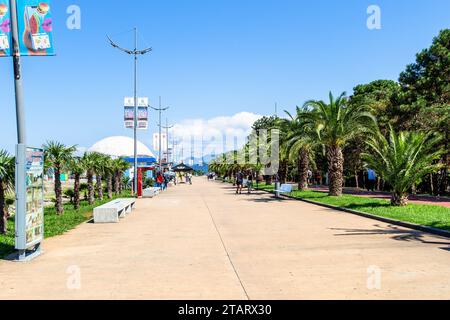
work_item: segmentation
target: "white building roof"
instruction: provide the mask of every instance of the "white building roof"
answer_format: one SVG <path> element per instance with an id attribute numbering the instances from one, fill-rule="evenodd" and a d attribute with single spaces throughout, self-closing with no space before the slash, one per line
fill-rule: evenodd
<path id="1" fill-rule="evenodd" d="M 123 136 L 116 136 L 114 137 L 109 137 L 95 143 L 88 151 L 91 152 L 96 152 L 115 157 L 134 157 L 134 140 L 131 138 Z M 143 157 L 155 157 L 151 150 L 145 145 L 141 142 L 139 140 L 137 144 L 138 148 L 138 156 Z"/>

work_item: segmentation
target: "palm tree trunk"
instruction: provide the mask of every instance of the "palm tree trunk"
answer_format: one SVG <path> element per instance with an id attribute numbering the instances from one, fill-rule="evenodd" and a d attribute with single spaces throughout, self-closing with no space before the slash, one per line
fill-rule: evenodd
<path id="1" fill-rule="evenodd" d="M 123 191 L 123 182 L 122 178 L 123 174 L 122 172 L 119 172 L 118 177 L 115 178 L 117 178 L 119 182 L 119 186 L 118 191 L 119 189 L 119 193 L 120 195 Z"/>
<path id="2" fill-rule="evenodd" d="M 96 177 L 97 181 L 97 188 L 98 198 L 101 202 L 103 199 L 103 190 L 102 177 L 101 175 L 97 175 Z"/>
<path id="3" fill-rule="evenodd" d="M 299 191 L 303 191 L 308 188 L 308 176 L 309 160 L 309 156 L 308 151 L 304 148 L 302 148 L 299 153 L 298 165 L 299 181 L 298 187 Z"/>
<path id="4" fill-rule="evenodd" d="M 117 196 L 120 192 L 120 180 L 119 178 L 120 176 L 118 171 L 116 171 L 114 175 L 114 191 Z"/>
<path id="5" fill-rule="evenodd" d="M 62 215 L 64 213 L 64 209 L 62 201 L 62 193 L 61 174 L 61 170 L 59 166 L 60 165 L 55 165 L 55 187 L 56 207 L 56 212 L 58 215 Z"/>
<path id="6" fill-rule="evenodd" d="M 74 189 L 74 197 L 73 201 L 74 205 L 74 209 L 77 210 L 80 208 L 80 176 L 79 174 L 75 174 Z"/>
<path id="7" fill-rule="evenodd" d="M 359 174 L 357 170 L 355 170 L 355 184 L 357 189 L 359 189 Z"/>
<path id="8" fill-rule="evenodd" d="M 342 196 L 343 192 L 343 177 L 344 159 L 341 147 L 339 146 L 330 146 L 328 150 L 329 179 L 329 192 L 330 196 Z"/>
<path id="9" fill-rule="evenodd" d="M 3 182 L 0 178 L 0 234 L 4 234 L 3 235 L 7 233 L 7 223 L 8 215 L 6 211 L 6 202 L 5 204 L 6 199 L 5 194 L 5 189 L 3 183 Z"/>
<path id="10" fill-rule="evenodd" d="M 93 175 L 92 171 L 88 171 L 87 175 L 88 183 L 88 201 L 89 205 L 93 205 L 95 200 L 94 199 L 94 190 Z"/>
<path id="11" fill-rule="evenodd" d="M 111 174 L 109 174 L 107 180 L 108 199 L 112 199 L 113 197 L 113 178 Z"/>
<path id="12" fill-rule="evenodd" d="M 392 206 L 407 206 L 408 204 L 408 195 L 403 193 L 395 192 L 394 192 L 392 196 L 391 203 Z"/>

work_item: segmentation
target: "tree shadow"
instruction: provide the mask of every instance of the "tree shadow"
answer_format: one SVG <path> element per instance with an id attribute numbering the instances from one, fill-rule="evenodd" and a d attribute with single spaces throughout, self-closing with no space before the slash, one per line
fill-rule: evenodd
<path id="1" fill-rule="evenodd" d="M 376 224 L 374 229 L 359 229 L 337 228 L 330 228 L 330 230 L 343 232 L 344 233 L 335 234 L 335 236 L 354 236 L 377 235 L 390 235 L 392 240 L 398 241 L 411 242 L 416 241 L 425 244 L 442 245 L 446 246 L 439 249 L 449 251 L 450 251 L 450 239 L 420 231 L 401 228 L 397 226 L 393 225 L 389 225 L 386 227 Z M 424 238 L 428 236 L 429 237 L 431 236 L 443 241 L 429 241 Z"/>
<path id="2" fill-rule="evenodd" d="M 369 203 L 360 204 L 356 203 L 351 203 L 347 205 L 345 205 L 345 208 L 349 209 L 356 210 L 369 207 L 376 208 L 387 208 L 391 207 L 390 203 L 371 202 L 367 202 Z"/>
<path id="3" fill-rule="evenodd" d="M 10 260 L 7 258 L 15 252 L 15 246 L 2 243 L 0 243 L 0 260 L 4 260 L 6 261 Z"/>
<path id="4" fill-rule="evenodd" d="M 289 201 L 289 199 L 284 199 L 272 197 L 268 197 L 264 198 L 249 198 L 243 199 L 250 202 L 261 203 L 279 203 Z M 241 195 L 244 196 L 244 195 L 245 194 Z"/>

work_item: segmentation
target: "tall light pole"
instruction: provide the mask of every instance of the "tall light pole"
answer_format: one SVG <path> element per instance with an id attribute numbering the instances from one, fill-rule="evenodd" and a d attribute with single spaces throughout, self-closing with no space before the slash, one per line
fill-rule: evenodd
<path id="1" fill-rule="evenodd" d="M 173 125 L 169 126 L 167 117 L 166 120 L 166 126 L 164 126 L 161 128 L 166 130 L 166 146 L 167 162 L 170 163 L 169 154 L 169 129 L 173 128 L 174 127 Z"/>
<path id="2" fill-rule="evenodd" d="M 159 130 L 159 169 L 162 174 L 162 112 L 168 110 L 169 108 L 170 107 L 162 108 L 162 100 L 160 96 L 159 98 L 159 108 L 151 107 L 154 110 L 159 112 L 159 124 L 158 122 Z"/>
<path id="3" fill-rule="evenodd" d="M 135 38 L 135 46 L 133 50 L 123 48 L 113 42 L 109 36 L 107 36 L 110 43 L 113 48 L 116 48 L 130 55 L 134 55 L 134 180 L 134 194 L 137 195 L 138 183 L 138 157 L 137 142 L 138 110 L 137 84 L 138 78 L 137 79 L 138 63 L 138 55 L 144 55 L 152 51 L 152 48 L 147 48 L 143 50 L 138 50 L 138 31 L 136 27 L 134 28 Z"/>
<path id="4" fill-rule="evenodd" d="M 16 115 L 18 144 L 26 144 L 25 112 L 23 96 L 23 91 L 21 69 L 19 41 L 18 19 L 17 8 L 16 0 L 11 0 L 10 2 L 12 23 L 11 22 L 12 31 L 13 53 L 14 78 L 15 84 Z"/>

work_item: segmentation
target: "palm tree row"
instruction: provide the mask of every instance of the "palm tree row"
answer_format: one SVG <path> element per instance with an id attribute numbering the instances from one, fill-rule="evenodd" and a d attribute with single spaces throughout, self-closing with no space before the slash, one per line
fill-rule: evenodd
<path id="1" fill-rule="evenodd" d="M 295 170 L 300 192 L 308 187 L 308 173 L 312 168 L 316 158 L 323 154 L 326 158 L 329 181 L 329 196 L 341 197 L 343 193 L 344 181 L 344 163 L 346 156 L 343 151 L 348 144 L 356 139 L 362 139 L 366 144 L 366 152 L 360 156 L 366 167 L 376 171 L 379 176 L 392 188 L 392 205 L 397 206 L 407 205 L 408 195 L 413 186 L 419 182 L 425 175 L 436 172 L 443 166 L 438 163 L 444 151 L 438 147 L 442 138 L 436 133 L 408 132 L 397 133 L 391 126 L 386 138 L 381 132 L 376 119 L 369 105 L 350 103 L 345 93 L 336 98 L 330 93 L 328 102 L 314 100 L 308 101 L 301 108 L 297 107 L 296 114 L 292 115 L 286 111 L 287 119 L 275 118 L 265 129 L 280 131 L 280 145 L 278 178 L 280 182 L 285 183 L 290 172 Z M 224 162 L 219 160 L 211 163 L 210 170 L 229 177 L 248 166 L 237 160 Z M 244 148 L 245 155 L 248 144 Z"/>
<path id="2" fill-rule="evenodd" d="M 100 153 L 92 152 L 87 152 L 81 157 L 73 157 L 77 147 L 69 147 L 57 142 L 52 141 L 44 145 L 46 163 L 48 168 L 54 169 L 55 181 L 56 213 L 60 215 L 64 213 L 64 208 L 62 204 L 62 195 L 60 175 L 62 170 L 70 172 L 74 177 L 73 200 L 73 205 L 76 210 L 80 208 L 81 197 L 80 196 L 81 177 L 85 175 L 87 180 L 87 187 L 88 191 L 87 198 L 89 205 L 94 205 L 96 196 L 99 201 L 104 200 L 103 184 L 106 180 L 107 192 L 107 198 L 112 200 L 114 192 L 117 195 L 122 193 L 123 189 L 121 181 L 124 173 L 129 167 L 129 163 L 121 158 L 113 159 L 109 156 Z M 94 186 L 94 176 L 96 181 Z"/>

